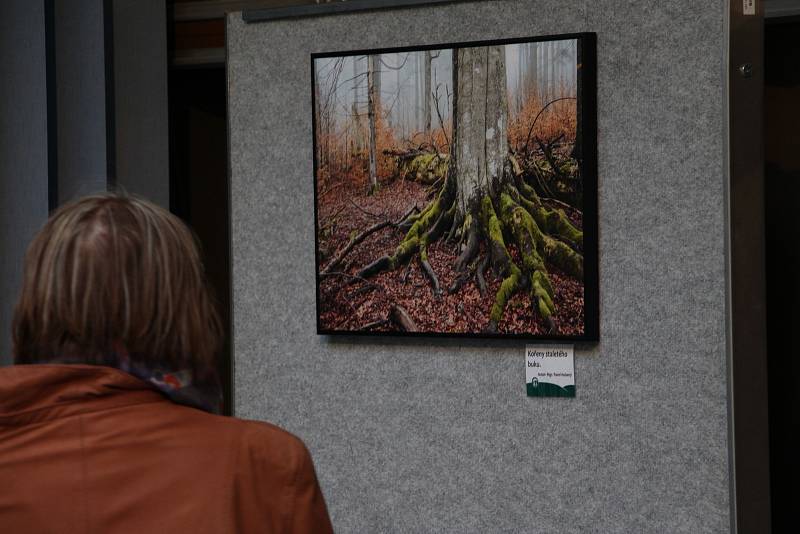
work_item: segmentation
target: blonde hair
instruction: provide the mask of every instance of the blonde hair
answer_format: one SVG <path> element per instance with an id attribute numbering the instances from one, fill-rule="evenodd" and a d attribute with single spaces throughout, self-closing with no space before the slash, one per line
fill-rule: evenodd
<path id="1" fill-rule="evenodd" d="M 134 362 L 192 370 L 199 381 L 214 375 L 215 354 L 221 344 L 222 328 L 204 273 L 197 244 L 189 228 L 171 213 L 143 199 L 114 193 L 107 193 L 81 198 L 58 209 L 32 241 L 26 254 L 22 287 L 13 322 L 14 357 L 17 363 L 39 363 L 57 360 L 104 364 L 112 354 L 125 351 Z"/>

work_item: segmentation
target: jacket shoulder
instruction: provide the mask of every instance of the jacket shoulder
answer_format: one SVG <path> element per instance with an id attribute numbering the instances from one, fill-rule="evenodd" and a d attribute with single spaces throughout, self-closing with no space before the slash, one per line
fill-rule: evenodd
<path id="1" fill-rule="evenodd" d="M 240 453 L 244 455 L 239 460 L 246 462 L 252 462 L 258 464 L 267 464 L 273 467 L 283 467 L 297 469 L 304 462 L 309 453 L 305 445 L 301 439 L 289 432 L 271 423 L 258 421 L 239 419 L 232 419 L 233 424 L 238 425 L 238 430 Z"/>
<path id="2" fill-rule="evenodd" d="M 305 445 L 300 438 L 272 423 L 211 414 L 193 408 L 173 405 L 177 426 L 196 426 L 199 432 L 206 437 L 202 440 L 209 445 L 220 446 L 222 441 L 227 442 L 227 446 L 232 448 L 233 456 L 241 471 L 246 470 L 264 473 L 264 470 L 273 477 L 283 475 L 292 478 L 291 470 L 301 467 L 309 453 Z"/>
<path id="3" fill-rule="evenodd" d="M 253 523 L 261 528 L 266 524 L 275 524 L 275 530 L 296 533 L 327 533 L 332 532 L 324 498 L 319 487 L 310 453 L 304 443 L 294 435 L 270 423 L 244 420 L 236 420 L 241 432 L 241 436 L 236 464 L 241 511 L 241 515 L 254 519 L 262 516 Z M 277 513 L 279 517 L 270 517 L 273 512 L 267 512 L 269 507 Z"/>

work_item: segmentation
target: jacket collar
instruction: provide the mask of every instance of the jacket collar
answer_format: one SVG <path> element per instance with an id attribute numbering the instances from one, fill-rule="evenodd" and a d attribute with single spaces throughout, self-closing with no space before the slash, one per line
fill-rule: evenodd
<path id="1" fill-rule="evenodd" d="M 149 402 L 170 402 L 163 395 L 143 381 L 123 371 L 111 367 L 80 364 L 27 364 L 0 367 L 0 426 L 15 426 L 127 405 Z"/>

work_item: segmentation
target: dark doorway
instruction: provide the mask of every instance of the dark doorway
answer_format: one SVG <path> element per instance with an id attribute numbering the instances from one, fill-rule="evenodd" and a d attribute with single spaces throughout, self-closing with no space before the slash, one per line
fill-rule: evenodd
<path id="1" fill-rule="evenodd" d="M 769 397 L 770 470 L 773 532 L 793 532 L 796 527 L 795 509 L 800 497 L 797 487 L 800 476 L 800 461 L 797 436 L 800 429 L 800 346 L 798 335 L 800 328 L 800 222 L 800 94 L 800 17 L 767 19 L 765 30 L 765 211 L 767 302 L 767 336 Z"/>
<path id="2" fill-rule="evenodd" d="M 230 415 L 232 410 L 231 317 L 230 229 L 225 70 L 223 66 L 171 68 L 169 79 L 170 129 L 170 188 L 171 210 L 185 221 L 195 232 L 201 244 L 208 277 L 215 293 L 226 331 L 225 342 L 219 358 L 219 373 L 223 384 L 224 413 Z"/>

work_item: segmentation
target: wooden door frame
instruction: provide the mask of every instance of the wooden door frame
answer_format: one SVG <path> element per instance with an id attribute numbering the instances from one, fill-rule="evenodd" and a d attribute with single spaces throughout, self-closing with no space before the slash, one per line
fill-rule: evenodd
<path id="1" fill-rule="evenodd" d="M 728 321 L 727 325 L 729 376 L 729 449 L 731 484 L 731 532 L 770 532 L 769 438 L 767 394 L 765 245 L 764 224 L 764 136 L 763 132 L 764 44 L 763 22 L 764 2 L 756 0 L 755 15 L 744 15 L 744 0 L 731 0 L 728 6 L 728 128 L 727 159 L 729 175 L 728 192 Z"/>

